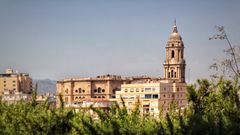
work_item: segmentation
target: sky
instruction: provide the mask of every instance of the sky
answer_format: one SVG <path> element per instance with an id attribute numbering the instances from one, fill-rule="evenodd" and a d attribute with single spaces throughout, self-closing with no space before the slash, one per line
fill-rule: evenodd
<path id="1" fill-rule="evenodd" d="M 203 0 L 199 1 L 195 0 L 173 0 L 169 1 L 155 0 L 69 0 L 43 0 L 39 1 L 25 0 L 0 0 L 0 72 L 4 72 L 6 68 L 10 67 L 21 72 L 29 73 L 35 79 L 52 79 L 56 80 L 73 77 L 93 77 L 98 75 L 113 74 L 124 76 L 133 76 L 146 75 L 150 76 L 163 77 L 163 65 L 165 57 L 165 47 L 171 31 L 176 17 L 178 30 L 182 37 L 185 46 L 186 72 L 186 80 L 192 82 L 202 78 L 208 78 L 213 72 L 208 68 L 214 61 L 214 59 L 222 59 L 227 56 L 222 51 L 228 47 L 225 41 L 212 40 L 208 40 L 212 35 L 216 34 L 215 25 L 224 26 L 230 40 L 235 45 L 240 45 L 240 7 L 240 0 L 234 0 L 229 1 L 223 0 Z"/>

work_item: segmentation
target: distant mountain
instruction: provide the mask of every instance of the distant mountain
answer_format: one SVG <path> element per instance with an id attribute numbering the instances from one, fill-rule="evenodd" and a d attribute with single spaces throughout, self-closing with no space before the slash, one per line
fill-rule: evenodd
<path id="1" fill-rule="evenodd" d="M 42 94 L 48 92 L 52 93 L 56 93 L 56 82 L 57 81 L 48 79 L 44 79 L 42 80 L 33 80 L 34 86 L 37 82 L 38 86 L 38 91 L 37 89 L 38 94 Z"/>

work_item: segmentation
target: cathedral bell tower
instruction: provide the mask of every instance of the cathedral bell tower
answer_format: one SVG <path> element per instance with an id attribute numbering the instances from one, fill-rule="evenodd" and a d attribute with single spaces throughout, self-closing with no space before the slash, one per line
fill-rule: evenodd
<path id="1" fill-rule="evenodd" d="M 164 78 L 168 80 L 173 80 L 177 82 L 185 82 L 185 67 L 184 52 L 184 44 L 180 35 L 178 32 L 176 24 L 176 19 L 174 22 L 173 31 L 171 34 L 169 39 L 166 45 L 166 59 L 164 63 Z"/>

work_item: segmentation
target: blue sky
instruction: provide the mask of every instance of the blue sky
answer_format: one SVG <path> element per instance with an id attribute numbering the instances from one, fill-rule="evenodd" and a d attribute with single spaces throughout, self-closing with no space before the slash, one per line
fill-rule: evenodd
<path id="1" fill-rule="evenodd" d="M 80 77 L 95 76 L 105 74 L 115 74 L 125 76 L 142 75 L 159 76 L 163 76 L 163 64 L 165 57 L 165 46 L 171 32 L 174 20 L 176 18 L 179 32 L 181 35 L 185 44 L 185 57 L 187 64 L 187 80 L 189 80 L 189 68 L 190 70 L 190 79 L 192 83 L 198 78 L 208 78 L 211 73 L 209 67 L 214 59 L 220 59 L 224 57 L 223 49 L 228 48 L 224 41 L 209 41 L 208 38 L 215 33 L 214 25 L 224 25 L 231 41 L 235 45 L 240 45 L 240 7 L 240 1 L 236 0 L 227 1 L 223 0 L 182 1 L 140 0 L 93 0 L 89 1 L 79 0 L 64 1 L 58 0 L 43 0 L 39 1 L 21 0 L 2 0 L 0 3 L 0 71 L 3 72 L 6 68 L 11 67 L 20 71 L 30 73 L 33 78 L 38 79 L 48 78 L 51 79 L 62 79 L 68 77 Z"/>

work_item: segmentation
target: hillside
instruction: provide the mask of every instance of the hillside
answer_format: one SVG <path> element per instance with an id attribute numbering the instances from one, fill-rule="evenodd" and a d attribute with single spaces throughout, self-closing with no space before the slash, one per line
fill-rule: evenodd
<path id="1" fill-rule="evenodd" d="M 44 79 L 42 80 L 33 80 L 34 86 L 37 82 L 38 86 L 38 94 L 42 94 L 46 92 L 55 93 L 56 93 L 56 82 L 57 81 L 48 79 Z"/>

